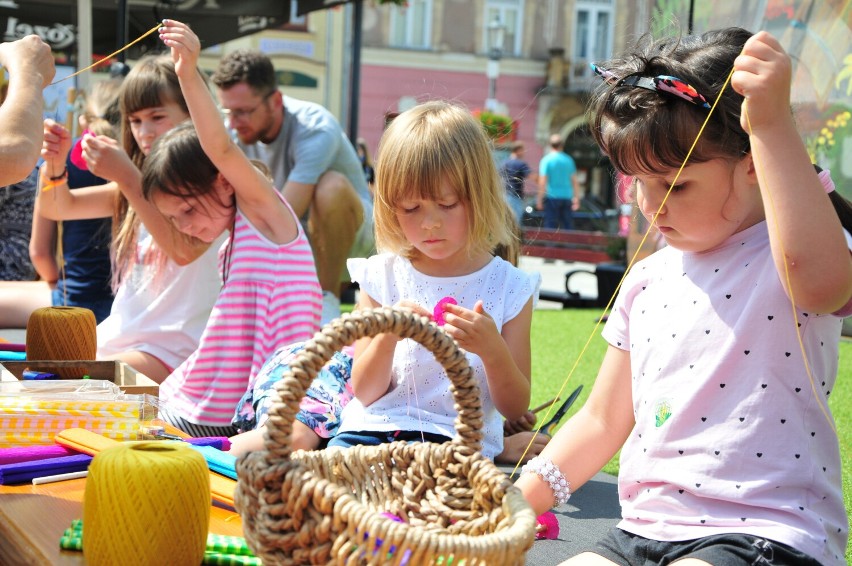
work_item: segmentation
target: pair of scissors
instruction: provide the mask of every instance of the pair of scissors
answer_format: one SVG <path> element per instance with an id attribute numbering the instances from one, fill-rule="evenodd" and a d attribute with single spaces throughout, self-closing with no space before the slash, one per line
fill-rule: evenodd
<path id="1" fill-rule="evenodd" d="M 537 432 L 550 436 L 552 436 L 553 429 L 565 415 L 569 409 L 576 400 L 583 389 L 583 385 L 579 385 L 569 396 L 556 411 L 551 419 L 539 428 Z"/>

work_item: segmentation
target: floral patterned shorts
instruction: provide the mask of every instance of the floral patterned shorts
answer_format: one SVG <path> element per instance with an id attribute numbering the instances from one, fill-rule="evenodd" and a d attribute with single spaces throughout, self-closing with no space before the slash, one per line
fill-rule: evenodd
<path id="1" fill-rule="evenodd" d="M 344 407 L 354 397 L 351 385 L 352 356 L 351 349 L 344 349 L 344 352 L 336 352 L 328 363 L 320 371 L 311 384 L 300 404 L 300 408 L 296 418 L 314 431 L 322 438 L 328 439 L 334 436 L 339 426 L 341 413 Z M 265 363 L 256 377 L 253 384 L 243 396 L 238 405 L 232 423 L 241 433 L 263 425 L 267 419 L 272 400 L 274 386 L 288 369 L 291 362 L 304 348 L 304 343 L 297 343 L 277 350 Z"/>

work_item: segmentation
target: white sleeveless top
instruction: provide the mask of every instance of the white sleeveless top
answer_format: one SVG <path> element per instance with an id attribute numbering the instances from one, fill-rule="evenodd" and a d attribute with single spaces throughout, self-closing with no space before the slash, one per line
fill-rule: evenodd
<path id="1" fill-rule="evenodd" d="M 414 301 L 431 312 L 440 299 L 450 296 L 461 306 L 472 309 L 477 300 L 484 300 L 484 310 L 492 317 L 498 329 L 519 314 L 531 297 L 537 300 L 541 275 L 526 273 L 496 257 L 480 270 L 462 277 L 431 277 L 418 272 L 407 259 L 391 254 L 381 254 L 369 258 L 348 259 L 347 266 L 354 282 L 359 282 L 360 289 L 382 305 L 391 306 L 404 299 Z M 356 397 L 344 408 L 340 431 L 387 431 L 400 430 L 429 432 L 451 437 L 455 435 L 454 421 L 457 415 L 449 388 L 450 383 L 445 371 L 426 348 L 409 339 L 398 342 L 394 355 L 391 390 L 366 408 Z M 502 419 L 490 396 L 483 364 L 478 355 L 466 353 L 480 386 L 484 416 L 482 453 L 492 459 L 503 450 Z"/>
<path id="2" fill-rule="evenodd" d="M 137 246 L 137 261 L 117 292 L 109 316 L 97 326 L 98 358 L 134 350 L 146 352 L 158 358 L 171 369 L 176 368 L 196 350 L 221 286 L 221 279 L 218 270 L 218 250 L 226 238 L 226 233 L 211 244 L 202 256 L 186 266 L 179 266 L 168 258 L 164 263 L 163 272 L 155 275 L 151 265 L 145 264 L 144 260 L 154 244 L 153 238 L 141 224 Z"/>

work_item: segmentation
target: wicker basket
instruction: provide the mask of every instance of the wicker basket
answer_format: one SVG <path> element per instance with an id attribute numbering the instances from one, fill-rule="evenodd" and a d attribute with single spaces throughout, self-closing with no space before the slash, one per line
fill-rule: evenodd
<path id="1" fill-rule="evenodd" d="M 482 416 L 479 389 L 465 357 L 450 337 L 426 318 L 399 309 L 385 308 L 350 313 L 330 323 L 308 343 L 276 387 L 273 407 L 270 412 L 264 450 L 248 454 L 237 462 L 239 482 L 234 499 L 249 547 L 267 564 L 398 564 L 416 566 L 427 564 L 461 564 L 521 564 L 534 539 L 535 514 L 504 473 L 480 453 Z M 454 440 L 441 444 L 396 442 L 384 445 L 291 452 L 290 444 L 292 429 L 299 403 L 314 377 L 334 352 L 360 338 L 376 336 L 384 332 L 415 340 L 430 350 L 448 373 L 458 413 Z M 385 516 L 383 512 L 402 518 L 402 523 Z"/>

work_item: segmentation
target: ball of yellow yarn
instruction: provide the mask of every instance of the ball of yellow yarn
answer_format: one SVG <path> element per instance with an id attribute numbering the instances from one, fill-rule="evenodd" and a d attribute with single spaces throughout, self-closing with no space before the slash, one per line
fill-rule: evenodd
<path id="1" fill-rule="evenodd" d="M 209 526 L 211 499 L 208 467 L 203 456 L 188 446 L 177 442 L 158 441 L 123 444 L 103 451 L 94 458 L 90 466 L 84 495 L 83 526 L 83 551 L 87 564 L 95 566 L 113 566 L 119 564 L 149 565 L 198 566 L 203 560 Z"/>
<path id="2" fill-rule="evenodd" d="M 91 310 L 79 307 L 60 307 L 39 308 L 32 312 L 28 320 L 26 334 L 27 360 L 58 361 L 95 360 L 97 346 L 96 331 L 96 318 Z M 85 366 L 64 368 L 62 376 L 67 378 L 80 377 L 87 373 Z"/>

